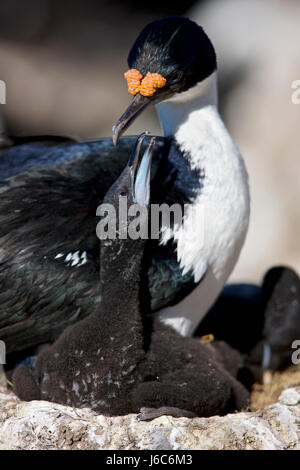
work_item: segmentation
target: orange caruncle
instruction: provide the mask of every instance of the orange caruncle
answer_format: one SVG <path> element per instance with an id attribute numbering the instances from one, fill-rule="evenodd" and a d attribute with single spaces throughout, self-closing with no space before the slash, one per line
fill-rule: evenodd
<path id="1" fill-rule="evenodd" d="M 137 69 L 129 69 L 124 75 L 128 85 L 128 92 L 134 95 L 140 92 L 144 96 L 148 97 L 153 95 L 157 89 L 164 87 L 166 83 L 166 79 L 157 73 L 152 73 L 148 72 L 146 76 L 142 79 L 142 75 Z"/>
<path id="2" fill-rule="evenodd" d="M 138 70 L 134 69 L 129 69 L 124 75 L 128 85 L 128 92 L 134 95 L 138 93 L 140 89 L 140 83 L 143 76 L 142 75 Z"/>
<path id="3" fill-rule="evenodd" d="M 158 88 L 160 88 L 164 87 L 166 83 L 166 79 L 159 74 L 157 73 L 152 73 L 148 72 L 145 78 L 141 81 L 140 92 L 143 96 L 151 96 L 155 93 Z"/>

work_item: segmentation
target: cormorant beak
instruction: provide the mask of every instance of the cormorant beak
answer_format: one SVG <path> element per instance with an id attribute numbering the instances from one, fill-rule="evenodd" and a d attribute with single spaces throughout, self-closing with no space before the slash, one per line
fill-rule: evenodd
<path id="1" fill-rule="evenodd" d="M 264 344 L 263 353 L 262 364 L 263 374 L 262 381 L 264 385 L 268 385 L 271 383 L 273 374 L 270 368 L 271 362 L 271 354 L 272 354 L 270 345 L 267 343 Z"/>
<path id="2" fill-rule="evenodd" d="M 270 368 L 271 360 L 271 348 L 269 344 L 265 342 L 264 344 L 263 351 L 262 366 L 263 370 L 267 370 Z"/>
<path id="3" fill-rule="evenodd" d="M 150 142 L 144 151 L 142 151 L 142 145 L 145 138 L 149 133 L 145 132 L 140 135 L 136 142 L 136 144 L 129 161 L 129 167 L 131 172 L 132 178 L 132 187 L 133 201 L 140 205 L 148 206 L 150 199 L 150 180 L 151 166 L 153 151 L 156 139 L 153 136 L 150 141 Z"/>
<path id="4" fill-rule="evenodd" d="M 153 101 L 152 97 L 146 97 L 138 93 L 133 98 L 131 102 L 112 129 L 112 137 L 114 145 L 116 145 L 119 138 L 123 133 L 148 105 L 152 103 Z"/>
<path id="5" fill-rule="evenodd" d="M 160 89 L 156 90 L 154 94 L 148 97 L 144 96 L 139 93 L 136 94 L 127 108 L 112 129 L 112 139 L 115 146 L 119 138 L 132 123 L 150 104 L 154 105 L 159 103 L 164 100 L 168 99 L 176 93 L 178 85 L 172 86 L 166 86 Z"/>

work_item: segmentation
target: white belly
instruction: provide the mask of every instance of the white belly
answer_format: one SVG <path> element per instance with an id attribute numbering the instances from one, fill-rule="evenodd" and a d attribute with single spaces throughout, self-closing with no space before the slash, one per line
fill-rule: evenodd
<path id="1" fill-rule="evenodd" d="M 175 306 L 163 309 L 158 314 L 166 323 L 170 324 L 184 336 L 192 335 L 195 329 L 217 298 L 236 263 L 243 245 L 247 231 L 249 219 L 249 195 L 247 173 L 240 153 L 224 125 L 215 106 L 209 106 L 191 113 L 184 123 L 178 129 L 175 136 L 180 147 L 190 160 L 192 168 L 198 168 L 204 171 L 204 179 L 203 188 L 193 202 L 192 208 L 183 225 L 174 236 L 177 243 L 177 254 L 184 273 L 192 269 L 196 282 L 202 279 L 197 288 L 181 302 Z"/>

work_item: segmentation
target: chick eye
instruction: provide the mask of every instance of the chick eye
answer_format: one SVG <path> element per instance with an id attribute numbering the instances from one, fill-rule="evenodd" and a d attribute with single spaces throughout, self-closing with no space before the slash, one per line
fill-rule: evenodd
<path id="1" fill-rule="evenodd" d="M 124 197 L 128 195 L 127 194 L 125 191 L 121 191 L 123 192 L 120 192 L 120 196 Z"/>

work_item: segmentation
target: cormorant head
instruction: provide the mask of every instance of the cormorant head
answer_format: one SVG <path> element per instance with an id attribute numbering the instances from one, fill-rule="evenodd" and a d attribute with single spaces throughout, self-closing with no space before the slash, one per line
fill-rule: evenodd
<path id="1" fill-rule="evenodd" d="M 202 28 L 194 22 L 186 18 L 180 17 L 170 17 L 155 21 L 147 25 L 142 31 L 136 40 L 128 56 L 128 66 L 138 72 L 137 80 L 140 76 L 140 86 L 131 91 L 134 96 L 129 106 L 113 128 L 113 140 L 115 144 L 120 136 L 140 113 L 150 104 L 156 104 L 169 98 L 174 95 L 188 90 L 211 75 L 216 69 L 216 55 L 212 43 Z M 158 74 L 165 84 L 153 88 L 153 94 L 149 95 L 149 90 L 143 93 L 143 81 L 148 76 L 151 84 L 151 74 Z"/>

